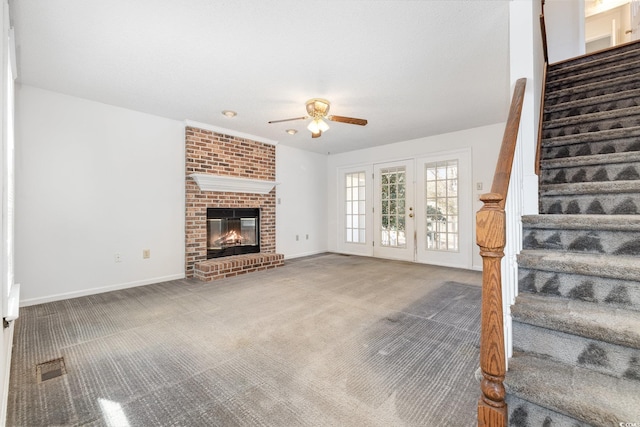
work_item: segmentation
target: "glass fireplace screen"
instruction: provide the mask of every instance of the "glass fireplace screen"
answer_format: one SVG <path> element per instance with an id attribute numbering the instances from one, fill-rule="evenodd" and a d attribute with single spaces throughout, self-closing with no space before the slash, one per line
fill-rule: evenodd
<path id="1" fill-rule="evenodd" d="M 207 257 L 210 258 L 216 257 L 259 252 L 259 209 L 231 209 L 207 208 Z"/>

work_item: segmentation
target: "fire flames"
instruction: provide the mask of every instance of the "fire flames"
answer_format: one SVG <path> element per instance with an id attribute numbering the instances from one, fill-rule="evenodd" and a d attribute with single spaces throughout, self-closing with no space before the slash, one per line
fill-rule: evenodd
<path id="1" fill-rule="evenodd" d="M 242 242 L 242 235 L 238 234 L 236 230 L 232 230 L 226 234 L 215 241 L 214 244 L 217 246 L 223 246 L 240 245 Z"/>

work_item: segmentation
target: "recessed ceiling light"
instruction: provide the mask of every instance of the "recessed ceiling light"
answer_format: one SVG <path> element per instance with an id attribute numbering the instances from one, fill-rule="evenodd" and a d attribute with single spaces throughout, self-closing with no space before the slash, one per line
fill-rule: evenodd
<path id="1" fill-rule="evenodd" d="M 287 129 L 286 132 L 287 133 L 291 135 L 295 135 L 298 131 L 295 129 Z"/>
<path id="2" fill-rule="evenodd" d="M 225 116 L 229 118 L 232 118 L 236 116 L 238 114 L 234 111 L 230 110 L 223 110 L 222 113 Z"/>

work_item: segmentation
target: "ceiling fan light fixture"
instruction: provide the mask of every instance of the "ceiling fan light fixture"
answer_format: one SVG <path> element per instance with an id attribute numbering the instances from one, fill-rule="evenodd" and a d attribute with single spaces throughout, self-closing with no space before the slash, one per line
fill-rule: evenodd
<path id="1" fill-rule="evenodd" d="M 307 128 L 312 134 L 316 134 L 320 132 L 324 132 L 328 130 L 329 128 L 328 124 L 321 119 L 320 118 L 316 118 L 310 122 Z"/>
<path id="2" fill-rule="evenodd" d="M 312 120 L 307 127 L 308 130 L 313 134 L 318 133 L 320 130 L 318 124 L 316 120 Z"/>
<path id="3" fill-rule="evenodd" d="M 318 127 L 320 131 L 325 132 L 328 130 L 329 130 L 329 126 L 326 122 L 321 119 L 317 119 L 318 123 Z"/>

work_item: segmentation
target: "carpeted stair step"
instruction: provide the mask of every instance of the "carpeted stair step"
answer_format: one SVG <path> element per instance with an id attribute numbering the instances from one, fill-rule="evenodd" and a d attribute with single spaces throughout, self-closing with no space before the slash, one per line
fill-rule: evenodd
<path id="1" fill-rule="evenodd" d="M 528 402 L 526 406 L 527 420 L 544 419 L 542 426 L 574 426 L 571 419 L 594 426 L 618 426 L 622 422 L 636 422 L 640 417 L 640 383 L 626 378 L 617 378 L 580 367 L 572 366 L 547 358 L 527 353 L 515 353 L 509 362 L 509 371 L 505 380 L 506 392 L 519 400 Z M 516 400 L 510 408 L 511 422 L 520 420 L 523 416 L 513 412 L 520 407 Z M 533 426 L 538 424 L 530 423 L 511 425 Z"/>
<path id="2" fill-rule="evenodd" d="M 557 250 L 569 252 L 635 256 L 640 256 L 640 215 L 537 215 L 523 217 L 523 249 Z"/>
<path id="3" fill-rule="evenodd" d="M 640 86 L 640 72 L 632 75 L 619 77 L 603 81 L 584 84 L 561 89 L 556 89 L 545 93 L 545 106 L 550 107 L 559 104 L 595 97 L 638 89 Z"/>
<path id="4" fill-rule="evenodd" d="M 620 64 L 611 64 L 605 67 L 591 67 L 578 73 L 566 74 L 562 76 L 555 76 L 547 80 L 546 90 L 552 92 L 558 88 L 563 88 L 569 85 L 582 85 L 610 80 L 611 78 L 626 77 L 638 73 L 640 69 L 640 62 L 637 58 L 633 61 L 628 61 Z"/>
<path id="5" fill-rule="evenodd" d="M 527 293 L 594 303 L 604 306 L 629 310 L 640 311 L 640 268 L 637 257 L 571 253 L 539 250 L 523 250 L 518 256 L 518 286 L 520 294 Z"/>
<path id="6" fill-rule="evenodd" d="M 594 303 L 631 310 L 640 311 L 640 282 L 633 280 L 628 280 L 616 278 L 609 278 L 564 272 L 548 271 L 536 268 L 526 268 L 520 267 L 518 271 L 519 278 L 518 287 L 520 293 L 528 293 L 553 296 Z M 541 268 L 546 266 L 535 266 Z"/>
<path id="7" fill-rule="evenodd" d="M 614 110 L 581 115 L 552 120 L 548 121 L 544 123 L 543 132 L 544 138 L 549 138 L 568 135 L 569 134 L 574 135 L 623 128 L 640 126 L 640 107 L 632 107 Z"/>
<path id="8" fill-rule="evenodd" d="M 546 160 L 542 165 L 540 180 L 540 184 L 558 184 L 586 182 L 624 181 L 640 179 L 640 151 L 636 152 L 587 155 L 576 157 L 569 157 Z M 584 149 L 591 149 L 587 144 Z"/>
<path id="9" fill-rule="evenodd" d="M 629 347 L 612 344 L 550 329 L 514 320 L 512 330 L 515 338 L 513 342 L 514 351 L 527 352 L 552 358 L 566 364 L 579 366 L 619 378 L 625 378 L 640 383 L 640 351 Z"/>
<path id="10" fill-rule="evenodd" d="M 614 256 L 595 254 L 561 253 L 563 252 L 536 250 L 524 250 L 518 256 L 518 264 L 520 268 L 546 271 L 550 272 L 582 275 L 630 281 L 637 281 L 640 276 L 640 264 L 637 257 L 621 256 Z"/>
<path id="11" fill-rule="evenodd" d="M 640 126 L 635 127 L 617 129 L 573 135 L 568 135 L 543 139 L 541 155 L 542 160 L 565 158 L 596 154 L 627 153 L 640 151 Z M 544 169 L 546 161 L 541 164 Z"/>
<path id="12" fill-rule="evenodd" d="M 560 413 L 554 412 L 517 397 L 509 393 L 506 398 L 506 402 L 508 406 L 509 412 L 508 418 L 510 427 L 592 427 L 589 425 Z"/>
<path id="13" fill-rule="evenodd" d="M 544 120 L 546 121 L 592 113 L 632 107 L 640 105 L 640 88 L 619 93 L 615 93 L 578 100 L 564 103 L 560 103 L 553 106 L 545 106 L 544 111 Z"/>
<path id="14" fill-rule="evenodd" d="M 569 74 L 578 73 L 589 68 L 603 68 L 613 63 L 625 61 L 633 61 L 636 57 L 640 56 L 640 43 L 636 42 L 631 42 L 616 46 L 614 49 L 607 49 L 567 60 L 550 64 L 548 68 L 548 74 L 549 78 L 555 78 L 564 74 Z"/>
<path id="15" fill-rule="evenodd" d="M 535 353 L 567 364 L 579 366 L 620 378 L 625 378 L 640 383 L 640 312 L 623 310 L 588 302 L 543 296 L 524 293 L 518 296 L 511 311 L 513 318 L 514 350 Z"/>
<path id="16" fill-rule="evenodd" d="M 628 181 L 569 183 L 565 184 L 551 184 L 541 185 L 539 189 L 540 195 L 540 212 L 544 214 L 584 214 L 631 215 L 640 214 L 640 180 L 630 180 Z"/>

